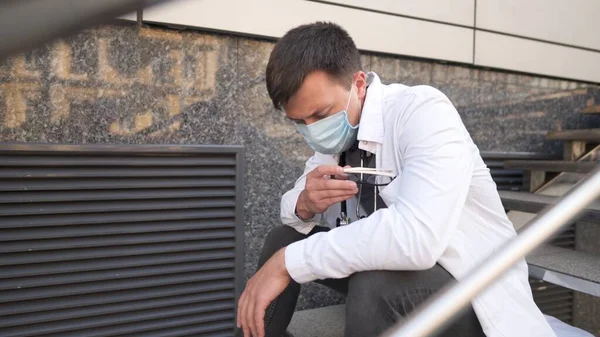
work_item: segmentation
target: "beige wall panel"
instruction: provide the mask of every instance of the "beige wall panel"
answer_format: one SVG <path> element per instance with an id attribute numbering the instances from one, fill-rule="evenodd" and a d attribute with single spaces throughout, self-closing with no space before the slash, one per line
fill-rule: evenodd
<path id="1" fill-rule="evenodd" d="M 595 82 L 600 82 L 600 53 L 535 41 L 486 32 L 477 31 L 475 46 L 475 64 L 477 65 L 559 77 Z"/>
<path id="2" fill-rule="evenodd" d="M 438 0 L 379 0 L 375 1 L 369 0 L 327 0 L 323 2 L 336 3 L 391 13 L 404 15 L 438 21 L 469 26 L 474 26 L 474 0 L 446 0 L 442 1 Z"/>
<path id="3" fill-rule="evenodd" d="M 600 17 L 600 0 L 477 0 L 477 13 L 476 26 L 480 28 L 558 43 L 600 50 L 600 29 L 597 24 Z"/>
<path id="4" fill-rule="evenodd" d="M 334 21 L 347 29 L 360 49 L 364 50 L 469 63 L 472 63 L 472 50 L 473 33 L 471 29 L 440 24 L 353 9 L 302 0 L 181 0 L 144 10 L 144 21 L 197 27 L 269 37 L 280 37 L 288 30 L 298 25 L 319 20 Z"/>

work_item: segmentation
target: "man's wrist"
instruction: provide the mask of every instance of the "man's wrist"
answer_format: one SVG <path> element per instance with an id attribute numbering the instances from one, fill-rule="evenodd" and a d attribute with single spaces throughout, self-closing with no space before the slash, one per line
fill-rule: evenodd
<path id="1" fill-rule="evenodd" d="M 304 191 L 302 191 L 299 196 L 297 201 L 295 210 L 295 214 L 299 219 L 303 221 L 307 221 L 313 218 L 314 218 L 315 214 L 304 207 Z"/>
<path id="2" fill-rule="evenodd" d="M 277 264 L 276 264 L 279 268 L 279 272 L 281 275 L 285 275 L 289 277 L 290 277 L 289 273 L 286 266 L 285 259 L 285 255 L 286 247 L 283 247 L 275 254 L 277 262 Z"/>
<path id="3" fill-rule="evenodd" d="M 287 272 L 293 280 L 299 283 L 305 283 L 317 279 L 317 277 L 309 268 L 305 253 L 306 245 L 305 239 L 292 243 L 285 247 L 284 256 L 285 260 L 284 264 Z"/>

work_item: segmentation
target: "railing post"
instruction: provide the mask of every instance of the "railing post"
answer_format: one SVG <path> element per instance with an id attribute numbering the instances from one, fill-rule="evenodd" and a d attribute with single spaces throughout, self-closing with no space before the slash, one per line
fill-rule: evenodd
<path id="1" fill-rule="evenodd" d="M 461 281 L 446 287 L 410 316 L 403 322 L 398 323 L 384 333 L 381 337 L 417 337 L 428 336 L 438 331 L 450 323 L 453 318 L 470 303 L 471 299 L 488 286 L 492 284 L 502 274 L 567 224 L 571 222 L 591 203 L 600 196 L 600 169 L 596 169 L 583 181 L 576 186 L 554 205 L 548 207 L 537 217 L 513 240 L 509 242 L 496 253 L 484 261 L 471 271 Z"/>

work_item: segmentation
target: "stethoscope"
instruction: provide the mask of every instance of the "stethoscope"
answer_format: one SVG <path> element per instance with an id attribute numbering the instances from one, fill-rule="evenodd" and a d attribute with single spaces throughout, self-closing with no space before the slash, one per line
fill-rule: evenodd
<path id="1" fill-rule="evenodd" d="M 336 221 L 336 227 L 350 224 L 351 220 L 347 212 L 347 205 L 345 200 L 341 202 L 341 211 L 339 216 Z M 355 210 L 357 219 L 362 219 L 367 217 L 367 215 L 360 215 L 360 201 L 362 193 L 363 184 L 359 184 L 358 188 L 359 188 Z M 360 167 L 363 168 L 365 159 L 367 156 L 367 152 L 364 150 L 360 150 Z M 339 166 L 346 166 L 345 157 L 345 152 L 340 154 Z M 374 210 L 378 209 L 377 208 L 377 186 L 373 186 L 374 190 Z M 360 173 L 360 179 L 363 180 L 363 175 L 364 174 Z"/>

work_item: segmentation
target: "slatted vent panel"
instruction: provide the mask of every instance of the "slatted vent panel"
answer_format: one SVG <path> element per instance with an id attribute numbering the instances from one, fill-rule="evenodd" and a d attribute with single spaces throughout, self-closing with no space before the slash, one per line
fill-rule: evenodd
<path id="1" fill-rule="evenodd" d="M 550 242 L 550 244 L 564 248 L 575 249 L 575 224 L 570 225 L 564 230 L 555 236 L 553 238 Z"/>
<path id="2" fill-rule="evenodd" d="M 234 327 L 235 299 L 242 276 L 243 241 L 242 196 L 243 154 L 240 147 L 181 147 L 145 146 L 136 147 L 78 146 L 5 146 L 0 146 L 0 337 L 48 336 L 72 337 L 129 336 L 231 336 Z"/>
<path id="3" fill-rule="evenodd" d="M 530 283 L 532 289 L 534 300 L 543 313 L 557 318 L 567 323 L 572 323 L 573 317 L 573 291 L 569 289 L 543 281 L 531 278 Z"/>
<path id="4" fill-rule="evenodd" d="M 502 160 L 485 160 L 486 164 L 490 171 L 492 178 L 496 184 L 498 190 L 504 190 L 517 191 L 522 189 L 523 183 L 523 178 L 524 174 L 523 170 L 515 169 L 504 169 Z"/>
<path id="5" fill-rule="evenodd" d="M 487 152 L 483 151 L 481 154 L 484 161 L 490 170 L 491 175 L 497 186 L 497 190 L 509 190 L 518 191 L 523 190 L 524 170 L 508 169 L 504 168 L 504 160 L 551 160 L 556 158 L 539 153 L 509 152 Z M 573 309 L 573 291 L 569 289 L 536 279 L 530 278 L 530 283 L 535 302 L 543 313 L 557 318 L 568 323 L 572 323 Z M 575 226 L 573 225 L 568 227 L 562 232 L 554 237 L 550 242 L 551 244 L 565 248 L 575 249 Z"/>

